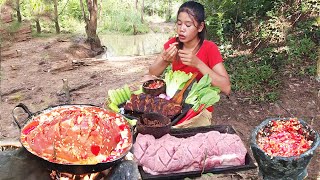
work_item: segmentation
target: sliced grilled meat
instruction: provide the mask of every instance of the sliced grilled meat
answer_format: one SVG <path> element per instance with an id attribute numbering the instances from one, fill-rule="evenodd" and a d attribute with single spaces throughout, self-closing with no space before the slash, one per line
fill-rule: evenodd
<path id="1" fill-rule="evenodd" d="M 124 108 L 126 111 L 130 111 L 140 113 L 155 112 L 161 114 L 170 118 L 172 118 L 181 113 L 182 107 L 182 106 L 173 102 L 169 100 L 168 100 L 142 93 L 143 94 L 136 95 L 132 95 L 129 101 L 125 104 Z"/>

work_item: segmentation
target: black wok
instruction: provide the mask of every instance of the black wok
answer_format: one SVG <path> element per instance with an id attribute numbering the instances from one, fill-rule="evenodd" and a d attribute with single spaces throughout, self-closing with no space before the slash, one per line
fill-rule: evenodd
<path id="1" fill-rule="evenodd" d="M 132 132 L 131 134 L 131 145 L 116 159 L 112 161 L 97 163 L 99 164 L 63 164 L 51 162 L 33 153 L 23 146 L 26 150 L 37 158 L 40 162 L 41 163 L 50 170 L 54 170 L 59 172 L 63 172 L 70 173 L 78 175 L 83 174 L 99 172 L 107 169 L 113 166 L 122 160 L 130 150 L 132 146 Z M 13 117 L 15 122 L 21 131 L 25 126 L 32 122 L 34 117 L 41 114 L 50 112 L 51 111 L 58 108 L 75 106 L 78 107 L 98 107 L 93 105 L 87 104 L 77 104 L 63 105 L 51 106 L 43 110 L 33 113 L 28 109 L 26 105 L 25 105 L 21 103 L 15 107 L 12 112 Z M 20 122 L 16 119 L 19 119 L 14 115 L 16 115 L 14 110 L 18 108 L 23 108 L 24 112 L 28 114 L 28 117 L 22 122 Z"/>

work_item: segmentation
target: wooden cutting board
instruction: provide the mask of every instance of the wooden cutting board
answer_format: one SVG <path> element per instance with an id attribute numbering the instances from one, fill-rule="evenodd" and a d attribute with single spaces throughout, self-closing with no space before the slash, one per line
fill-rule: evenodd
<path id="1" fill-rule="evenodd" d="M 182 90 L 178 92 L 178 93 L 173 96 L 172 101 L 176 103 L 181 105 L 182 101 L 183 101 L 183 97 L 185 92 L 189 86 L 194 80 L 197 76 L 198 74 L 197 72 L 193 74 L 191 78 L 190 78 L 182 89 Z"/>

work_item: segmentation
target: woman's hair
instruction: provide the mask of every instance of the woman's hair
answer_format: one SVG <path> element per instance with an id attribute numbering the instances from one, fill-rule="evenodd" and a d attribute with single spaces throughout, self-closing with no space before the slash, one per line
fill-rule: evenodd
<path id="1" fill-rule="evenodd" d="M 204 25 L 204 27 L 202 31 L 198 33 L 198 36 L 200 39 L 199 47 L 201 47 L 206 35 L 206 27 L 204 22 L 205 18 L 205 13 L 204 6 L 201 4 L 197 2 L 193 1 L 187 1 L 181 5 L 177 13 L 177 17 L 182 12 L 186 12 L 189 16 L 193 17 L 196 22 L 200 25 L 203 21 Z M 179 49 L 182 49 L 183 45 L 184 44 L 179 41 Z M 178 37 L 177 40 L 179 40 Z"/>

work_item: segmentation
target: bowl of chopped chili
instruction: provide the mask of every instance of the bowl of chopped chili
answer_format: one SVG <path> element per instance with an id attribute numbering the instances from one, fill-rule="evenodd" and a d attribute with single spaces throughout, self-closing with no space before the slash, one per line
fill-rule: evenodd
<path id="1" fill-rule="evenodd" d="M 165 94 L 166 90 L 166 84 L 164 80 L 162 79 L 152 79 L 154 80 L 149 80 L 143 83 L 143 91 L 144 93 L 152 95 L 157 96 L 160 94 Z"/>
<path id="2" fill-rule="evenodd" d="M 304 179 L 307 175 L 307 171 L 306 169 L 315 151 L 319 145 L 319 134 L 314 130 L 303 120 L 295 118 L 270 118 L 265 120 L 252 131 L 250 145 L 254 157 L 258 164 L 259 170 L 264 179 Z"/>

